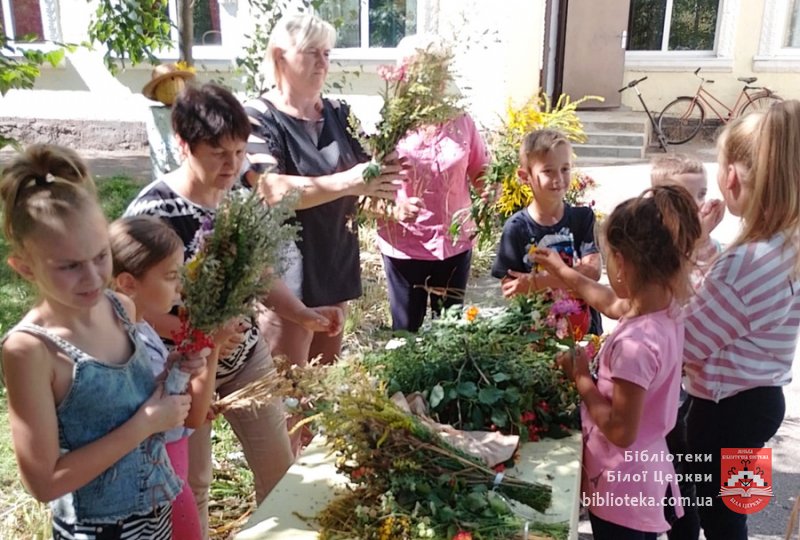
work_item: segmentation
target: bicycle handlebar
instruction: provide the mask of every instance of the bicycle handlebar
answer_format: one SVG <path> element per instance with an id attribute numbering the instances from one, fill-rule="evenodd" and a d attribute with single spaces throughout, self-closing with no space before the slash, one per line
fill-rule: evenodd
<path id="1" fill-rule="evenodd" d="M 620 93 L 630 88 L 632 88 L 644 81 L 649 77 L 646 76 L 641 78 L 630 82 L 624 87 L 618 90 Z"/>

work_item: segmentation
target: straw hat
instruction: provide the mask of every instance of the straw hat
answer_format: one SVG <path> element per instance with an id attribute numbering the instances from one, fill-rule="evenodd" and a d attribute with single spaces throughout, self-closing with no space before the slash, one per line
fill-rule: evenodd
<path id="1" fill-rule="evenodd" d="M 171 105 L 179 92 L 185 85 L 186 81 L 194 79 L 195 75 L 194 72 L 184 69 L 173 63 L 157 65 L 151 75 L 151 80 L 146 84 L 142 90 L 142 94 L 150 99 L 160 101 L 166 105 Z"/>

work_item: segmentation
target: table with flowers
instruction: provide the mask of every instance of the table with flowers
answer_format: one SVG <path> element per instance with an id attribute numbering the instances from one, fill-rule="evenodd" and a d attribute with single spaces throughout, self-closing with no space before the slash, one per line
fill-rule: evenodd
<path id="1" fill-rule="evenodd" d="M 236 540 L 316 540 L 317 534 L 312 524 L 304 520 L 301 516 L 311 518 L 331 500 L 337 488 L 343 487 L 347 480 L 336 472 L 333 456 L 329 455 L 323 439 L 318 437 L 306 449 L 279 484 L 251 516 L 244 529 L 236 536 Z M 536 521 L 552 523 L 565 522 L 569 524 L 569 539 L 577 539 L 577 530 L 579 506 L 582 442 L 580 432 L 562 439 L 547 439 L 521 444 L 519 463 L 508 472 L 524 479 L 538 481 L 552 486 L 552 505 L 546 512 L 535 517 Z"/>

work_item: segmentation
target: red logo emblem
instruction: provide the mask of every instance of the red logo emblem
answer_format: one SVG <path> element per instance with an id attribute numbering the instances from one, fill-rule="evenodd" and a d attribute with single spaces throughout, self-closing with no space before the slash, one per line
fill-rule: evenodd
<path id="1" fill-rule="evenodd" d="M 765 508 L 773 495 L 772 480 L 772 448 L 722 448 L 721 453 L 721 477 L 722 483 L 719 494 L 726 506 L 733 511 L 742 514 L 753 514 Z"/>

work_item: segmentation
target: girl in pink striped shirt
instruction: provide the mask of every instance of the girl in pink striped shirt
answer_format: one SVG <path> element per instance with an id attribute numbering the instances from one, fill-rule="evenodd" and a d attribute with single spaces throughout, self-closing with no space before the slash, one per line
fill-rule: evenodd
<path id="1" fill-rule="evenodd" d="M 739 236 L 711 267 L 700 289 L 684 310 L 686 330 L 684 360 L 690 398 L 687 426 L 688 445 L 692 454 L 709 454 L 712 460 L 693 464 L 693 472 L 711 476 L 713 482 L 697 482 L 697 497 L 713 497 L 714 506 L 698 508 L 706 540 L 745 540 L 747 536 L 746 515 L 730 511 L 718 496 L 721 484 L 721 448 L 761 448 L 776 433 L 783 419 L 785 408 L 782 387 L 791 381 L 791 370 L 800 328 L 800 139 L 800 102 L 792 100 L 777 104 L 764 114 L 754 114 L 729 124 L 719 139 L 719 186 L 729 212 L 742 218 L 743 226 Z"/>

